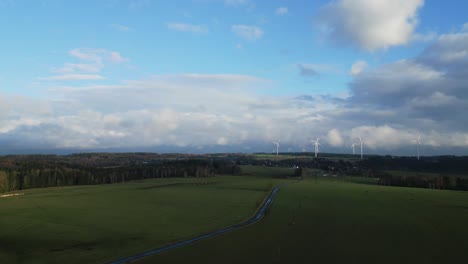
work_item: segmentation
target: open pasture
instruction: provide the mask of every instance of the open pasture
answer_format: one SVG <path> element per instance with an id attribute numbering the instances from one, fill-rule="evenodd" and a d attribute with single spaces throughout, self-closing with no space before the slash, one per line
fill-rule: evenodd
<path id="1" fill-rule="evenodd" d="M 214 230 L 240 222 L 252 216 L 272 187 L 283 180 L 263 177 L 245 176 L 220 176 L 209 178 L 186 178 L 154 179 L 107 185 L 65 187 L 23 190 L 24 195 L 0 198 L 0 263 L 102 263 L 144 251 L 176 241 Z"/>
<path id="2" fill-rule="evenodd" d="M 188 259 L 193 263 L 464 263 L 468 257 L 468 200 L 468 192 L 431 190 L 425 189 L 392 187 L 355 183 L 329 177 L 320 177 L 315 179 L 309 178 L 302 182 L 291 184 L 281 190 L 267 217 L 260 223 L 249 227 L 154 256 L 142 261 L 141 263 L 184 263 Z"/>

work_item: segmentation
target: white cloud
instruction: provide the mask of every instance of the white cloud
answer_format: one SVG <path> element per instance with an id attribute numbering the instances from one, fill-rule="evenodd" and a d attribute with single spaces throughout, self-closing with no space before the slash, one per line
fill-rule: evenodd
<path id="1" fill-rule="evenodd" d="M 399 130 L 387 125 L 381 126 L 360 126 L 352 129 L 351 133 L 351 137 L 356 141 L 360 136 L 363 141 L 364 148 L 368 148 L 375 149 L 384 146 L 391 149 L 399 147 L 403 145 L 407 144 L 413 140 L 417 134 L 408 131 L 404 129 Z"/>
<path id="2" fill-rule="evenodd" d="M 104 79 L 104 77 L 100 75 L 92 74 L 65 74 L 61 75 L 53 76 L 45 78 L 41 78 L 41 79 L 55 81 L 67 81 L 86 80 L 100 80 Z"/>
<path id="3" fill-rule="evenodd" d="M 172 30 L 186 32 L 190 32 L 196 34 L 206 34 L 208 31 L 207 27 L 203 25 L 198 25 L 183 23 L 167 23 L 167 27 Z"/>
<path id="4" fill-rule="evenodd" d="M 70 55 L 81 60 L 88 61 L 92 61 L 97 63 L 101 63 L 104 61 L 108 61 L 114 63 L 121 63 L 126 61 L 126 59 L 122 57 L 119 53 L 115 51 L 111 51 L 104 49 L 81 48 L 77 48 L 72 50 L 69 52 Z"/>
<path id="5" fill-rule="evenodd" d="M 289 12 L 287 7 L 280 7 L 276 9 L 275 14 L 280 15 L 285 15 L 289 13 L 287 12 Z"/>
<path id="6" fill-rule="evenodd" d="M 98 50 L 94 49 L 83 49 L 77 48 L 70 51 L 69 52 L 70 55 L 81 60 L 90 61 L 101 61 L 101 59 L 98 55 Z"/>
<path id="7" fill-rule="evenodd" d="M 27 112 L 18 117 L 11 115 L 11 110 L 5 109 L 7 114 L 0 120 L 8 130 L 3 132 L 14 133 L 17 137 L 28 138 L 32 140 L 39 138 L 55 147 L 80 148 L 146 146 L 170 145 L 175 146 L 198 146 L 238 144 L 246 139 L 246 132 L 251 124 L 256 123 L 256 119 L 244 120 L 244 113 L 258 113 L 263 117 L 262 110 L 249 110 L 249 107 L 258 100 L 251 98 L 252 89 L 268 86 L 269 81 L 246 75 L 218 74 L 191 74 L 167 75 L 155 76 L 149 79 L 130 81 L 117 85 L 92 85 L 75 88 L 58 87 L 49 91 L 55 99 L 50 102 L 54 110 L 52 116 L 30 119 Z M 258 122 L 262 124 L 273 122 L 268 118 L 260 118 Z M 2 136 L 0 131 L 0 141 Z"/>
<path id="8" fill-rule="evenodd" d="M 468 32 L 468 22 L 466 23 L 462 26 L 462 31 L 464 32 Z"/>
<path id="9" fill-rule="evenodd" d="M 132 29 L 129 27 L 124 25 L 118 24 L 111 24 L 111 27 L 119 31 L 126 32 L 130 31 Z"/>
<path id="10" fill-rule="evenodd" d="M 254 41 L 262 37 L 264 33 L 262 29 L 256 26 L 242 25 L 233 25 L 231 28 L 232 32 L 233 32 L 240 37 L 250 41 Z"/>
<path id="11" fill-rule="evenodd" d="M 344 143 L 344 141 L 339 130 L 335 129 L 333 129 L 329 131 L 327 135 L 327 139 L 328 143 L 332 146 L 339 147 L 337 146 L 342 146 Z"/>
<path id="12" fill-rule="evenodd" d="M 103 64 L 87 63 L 65 63 L 63 67 L 56 69 L 54 69 L 55 72 L 62 73 L 86 72 L 98 72 L 103 68 Z"/>
<path id="13" fill-rule="evenodd" d="M 320 94 L 304 94 L 292 97 L 278 95 L 268 96 L 264 89 L 276 85 L 270 81 L 249 75 L 190 73 L 153 76 L 147 79 L 126 81 L 111 85 L 86 84 L 68 87 L 63 86 L 51 87 L 54 83 L 48 83 L 49 90 L 35 100 L 0 93 L 0 141 L 3 149 L 15 149 L 22 144 L 30 149 L 39 148 L 63 147 L 87 149 L 92 148 L 153 147 L 156 152 L 165 145 L 202 149 L 212 146 L 231 151 L 243 150 L 248 146 L 251 151 L 271 151 L 273 147 L 270 141 L 280 139 L 283 147 L 311 149 L 310 137 L 328 139 L 321 142 L 323 149 L 332 152 L 352 151 L 347 146 L 361 135 L 364 141 L 364 153 L 415 154 L 413 142 L 418 135 L 422 135 L 423 151 L 427 154 L 451 154 L 458 149 L 463 155 L 468 148 L 468 126 L 466 119 L 468 100 L 468 56 L 464 55 L 468 41 L 467 32 L 458 32 L 440 36 L 416 57 L 368 68 L 356 75 L 352 75 L 347 96 L 337 97 Z M 70 63 L 62 73 L 73 79 L 74 74 L 101 75 L 88 65 L 99 61 L 105 64 L 112 62 L 112 52 L 99 53 L 74 50 L 73 54 L 80 63 Z M 331 66 L 316 64 L 300 64 L 317 71 L 322 71 Z"/>
<path id="14" fill-rule="evenodd" d="M 3 125 L 0 131 L 0 142 L 6 138 L 13 142 L 28 142 L 28 146 L 43 146 L 58 148 L 78 148 L 82 149 L 99 148 L 149 147 L 176 146 L 188 148 L 203 148 L 211 146 L 224 147 L 228 150 L 235 146 L 250 146 L 252 151 L 271 151 L 271 141 L 280 138 L 283 145 L 298 149 L 305 147 L 310 150 L 310 136 L 325 138 L 321 146 L 328 151 L 340 151 L 346 143 L 355 141 L 358 136 L 363 136 L 365 153 L 376 151 L 382 152 L 407 146 L 419 134 L 423 135 L 425 146 L 468 146 L 463 143 L 468 133 L 468 129 L 455 129 L 452 124 L 446 129 L 433 124 L 431 113 L 422 118 L 414 115 L 414 110 L 407 109 L 405 105 L 386 107 L 384 103 L 381 110 L 357 104 L 351 99 L 336 99 L 319 95 L 311 96 L 305 95 L 294 98 L 259 95 L 257 91 L 271 85 L 270 81 L 247 75 L 186 73 L 171 75 L 157 75 L 148 79 L 128 81 L 115 85 L 88 85 L 80 87 L 58 87 L 49 90 L 51 100 L 39 105 L 7 97 L 3 102 L 0 96 L 0 121 Z M 429 94 L 429 99 L 413 99 L 412 105 L 419 108 L 444 106 L 456 104 L 466 105 L 461 101 L 454 101 L 453 94 L 438 92 Z M 256 144 L 265 144 L 269 149 L 259 149 Z M 377 98 L 374 103 L 379 104 L 383 98 Z M 388 80 L 380 80 L 379 84 L 384 84 Z M 373 85 L 370 89 L 379 89 Z"/>
<path id="15" fill-rule="evenodd" d="M 100 80 L 105 78 L 99 74 L 102 71 L 106 63 L 119 64 L 127 61 L 127 59 L 121 56 L 119 52 L 102 49 L 80 48 L 69 50 L 69 55 L 80 61 L 80 63 L 65 63 L 62 67 L 51 70 L 56 73 L 62 74 L 49 77 L 43 77 L 38 79 L 45 80 L 59 81 L 94 80 Z"/>
<path id="16" fill-rule="evenodd" d="M 228 144 L 228 140 L 224 137 L 219 137 L 217 141 L 217 144 L 220 145 L 226 145 Z"/>
<path id="17" fill-rule="evenodd" d="M 358 61 L 357 61 L 351 66 L 350 73 L 352 75 L 357 75 L 361 73 L 368 66 L 367 62 L 360 60 Z"/>
<path id="18" fill-rule="evenodd" d="M 121 63 L 126 61 L 126 59 L 121 56 L 120 53 L 113 51 L 111 51 L 108 58 L 107 58 L 110 62 L 115 63 Z"/>
<path id="19" fill-rule="evenodd" d="M 378 1 L 372 0 L 340 0 L 331 3 L 322 8 L 318 21 L 322 25 L 329 36 L 338 43 L 342 44 L 346 44 L 350 43 L 358 48 L 369 51 L 374 51 L 380 49 L 386 49 L 392 46 L 404 45 L 413 39 L 413 35 L 418 22 L 417 12 L 424 4 L 424 0 L 382 0 Z"/>

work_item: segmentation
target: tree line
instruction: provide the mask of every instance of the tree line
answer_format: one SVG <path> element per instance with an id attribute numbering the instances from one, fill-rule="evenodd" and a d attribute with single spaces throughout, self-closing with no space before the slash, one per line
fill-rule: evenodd
<path id="1" fill-rule="evenodd" d="M 373 176 L 378 178 L 380 184 L 385 185 L 394 186 L 409 187 L 413 187 L 435 189 L 457 190 L 461 190 L 468 191 L 468 177 L 464 176 L 448 175 L 439 174 L 441 175 L 428 175 L 420 174 L 413 172 L 401 175 L 401 173 L 379 171 L 375 174 Z"/>
<path id="2" fill-rule="evenodd" d="M 216 174 L 232 174 L 240 172 L 240 167 L 232 163 L 223 161 L 201 160 L 177 160 L 175 161 L 166 161 L 162 163 L 130 165 L 110 167 L 95 167 L 83 166 L 75 164 L 64 164 L 52 162 L 16 162 L 12 164 L 5 165 L 5 164 L 0 165 L 0 193 L 24 189 L 63 186 L 78 185 L 108 184 L 135 180 L 139 180 L 151 178 L 188 177 L 210 177 Z"/>

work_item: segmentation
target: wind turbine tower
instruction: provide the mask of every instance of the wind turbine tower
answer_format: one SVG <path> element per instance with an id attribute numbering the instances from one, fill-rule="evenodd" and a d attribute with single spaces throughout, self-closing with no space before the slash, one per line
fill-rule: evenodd
<path id="1" fill-rule="evenodd" d="M 361 157 L 361 161 L 363 158 L 363 142 L 361 136 L 359 136 L 360 144 Z"/>
<path id="2" fill-rule="evenodd" d="M 276 155 L 278 156 L 280 141 L 280 140 L 276 141 L 273 141 L 274 144 L 276 144 Z"/>
<path id="3" fill-rule="evenodd" d="M 354 143 L 350 146 L 352 147 L 353 155 L 355 155 L 355 145 L 358 143 Z"/>
<path id="4" fill-rule="evenodd" d="M 417 158 L 419 161 L 420 157 L 420 147 L 421 143 L 420 140 L 421 136 L 418 136 L 416 143 L 417 143 Z"/>
<path id="5" fill-rule="evenodd" d="M 314 141 L 312 142 L 314 142 L 315 150 L 315 157 L 316 159 L 319 151 L 319 147 L 320 143 L 319 142 L 319 138 L 318 138 Z"/>

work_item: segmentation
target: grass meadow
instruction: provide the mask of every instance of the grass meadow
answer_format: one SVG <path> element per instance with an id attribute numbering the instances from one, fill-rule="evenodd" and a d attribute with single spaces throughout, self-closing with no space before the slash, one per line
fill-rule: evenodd
<path id="1" fill-rule="evenodd" d="M 109 185 L 81 186 L 24 190 L 24 195 L 0 198 L 0 263 L 102 263 L 138 253 L 244 221 L 252 216 L 272 187 L 287 182 L 291 183 L 281 189 L 272 207 L 262 221 L 253 225 L 144 259 L 137 263 L 373 263 L 464 263 L 468 257 L 468 192 L 392 187 L 376 185 L 371 181 L 355 178 L 312 177 L 300 182 L 280 178 L 292 174 L 292 169 L 243 166 L 242 175 L 201 178 L 154 179 Z"/>
<path id="2" fill-rule="evenodd" d="M 464 263 L 468 257 L 468 192 L 446 191 L 411 188 L 390 187 L 350 182 L 335 178 L 310 179 L 289 185 L 281 190 L 267 217 L 260 223 L 224 235 L 176 249 L 146 259 L 138 263 L 186 263 L 188 259 L 192 263 Z"/>
<path id="3" fill-rule="evenodd" d="M 208 178 L 155 179 L 108 185 L 81 186 L 54 188 L 34 189 L 22 191 L 25 195 L 0 198 L 0 263 L 102 263 L 137 253 L 243 221 L 251 217 L 273 186 L 279 184 L 283 180 L 248 175 L 246 176 L 221 176 Z"/>

